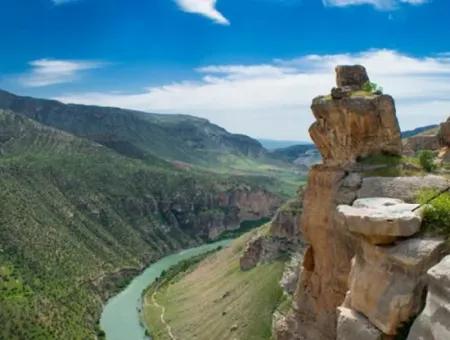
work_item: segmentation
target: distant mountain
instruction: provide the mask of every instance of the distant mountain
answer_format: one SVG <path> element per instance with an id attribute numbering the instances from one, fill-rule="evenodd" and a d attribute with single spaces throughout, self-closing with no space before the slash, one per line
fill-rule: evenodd
<path id="1" fill-rule="evenodd" d="M 312 143 L 308 142 L 298 141 L 282 140 L 262 139 L 258 139 L 258 140 L 262 145 L 264 147 L 268 150 L 272 151 L 276 149 L 285 148 L 290 146 L 299 145 L 309 145 Z"/>
<path id="2" fill-rule="evenodd" d="M 401 133 L 401 137 L 403 138 L 407 138 L 415 136 L 421 134 L 430 130 L 434 130 L 439 128 L 439 125 L 435 124 L 437 125 L 430 125 L 422 127 L 418 127 L 418 128 L 412 130 L 408 130 Z"/>
<path id="3" fill-rule="evenodd" d="M 57 101 L 18 96 L 5 91 L 0 91 L 0 109 L 9 110 L 26 116 L 45 125 L 69 132 L 77 136 L 89 139 L 112 149 L 126 156 L 143 159 L 151 155 L 170 161 L 178 161 L 201 166 L 208 167 L 212 165 L 223 164 L 222 157 L 231 155 L 256 159 L 265 157 L 268 153 L 258 141 L 244 135 L 232 134 L 205 119 L 184 115 L 155 114 L 117 108 L 68 104 L 64 104 Z"/>

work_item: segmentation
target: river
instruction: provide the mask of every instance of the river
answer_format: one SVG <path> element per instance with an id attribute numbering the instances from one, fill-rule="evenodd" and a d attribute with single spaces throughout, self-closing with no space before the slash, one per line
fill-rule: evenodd
<path id="1" fill-rule="evenodd" d="M 216 242 L 203 245 L 195 248 L 191 248 L 172 255 L 167 256 L 146 268 L 142 273 L 133 279 L 127 287 L 118 294 L 109 300 L 103 310 L 100 322 L 101 328 L 105 331 L 107 340 L 141 340 L 146 339 L 145 330 L 140 321 L 141 297 L 143 290 L 149 286 L 155 279 L 161 275 L 161 272 L 182 261 L 217 248 L 220 246 L 225 246 L 229 244 L 230 240 L 223 240 Z"/>

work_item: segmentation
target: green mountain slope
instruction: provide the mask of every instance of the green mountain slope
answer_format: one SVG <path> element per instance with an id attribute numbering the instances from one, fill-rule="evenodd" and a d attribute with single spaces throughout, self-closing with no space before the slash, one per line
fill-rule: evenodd
<path id="1" fill-rule="evenodd" d="M 79 339 L 92 338 L 104 298 L 120 286 L 124 280 L 150 262 L 169 252 L 193 245 L 228 228 L 237 226 L 241 220 L 258 218 L 271 214 L 280 202 L 279 198 L 257 184 L 275 185 L 266 178 L 221 175 L 189 168 L 180 168 L 149 153 L 142 159 L 130 158 L 104 146 L 43 125 L 22 115 L 7 111 L 0 111 L 0 325 L 0 339 Z"/>
<path id="2" fill-rule="evenodd" d="M 84 137 L 111 148 L 118 152 L 128 156 L 144 159 L 150 154 L 164 159 L 180 161 L 208 167 L 220 162 L 220 157 L 229 154 L 257 159 L 266 157 L 267 152 L 259 142 L 244 135 L 232 134 L 220 127 L 211 123 L 205 119 L 184 115 L 166 115 L 147 113 L 116 108 L 66 104 L 51 100 L 39 99 L 17 96 L 4 91 L 0 91 L 0 109 L 7 109 L 26 116 L 44 124 L 79 136 Z"/>

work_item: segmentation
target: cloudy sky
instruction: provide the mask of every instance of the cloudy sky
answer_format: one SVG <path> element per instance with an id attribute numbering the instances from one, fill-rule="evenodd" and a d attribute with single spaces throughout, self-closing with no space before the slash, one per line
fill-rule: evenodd
<path id="1" fill-rule="evenodd" d="M 190 114 L 207 118 L 231 131 L 258 137 L 292 140 L 307 140 L 312 117 L 309 107 L 313 96 L 327 93 L 334 84 L 334 66 L 338 64 L 362 64 L 366 66 L 372 79 L 395 97 L 400 123 L 403 129 L 436 123 L 450 115 L 450 28 L 448 22 L 449 0 L 32 0 L 0 0 L 0 88 L 20 94 L 58 99 L 67 102 L 116 106 L 152 112 Z"/>

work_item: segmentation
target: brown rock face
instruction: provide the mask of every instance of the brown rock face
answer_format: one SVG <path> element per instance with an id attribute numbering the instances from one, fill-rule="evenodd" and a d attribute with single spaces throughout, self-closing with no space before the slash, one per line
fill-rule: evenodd
<path id="1" fill-rule="evenodd" d="M 369 81 L 369 78 L 367 74 L 366 70 L 363 66 L 359 65 L 344 65 L 340 66 L 337 66 L 335 70 L 336 72 L 336 80 L 337 86 L 341 88 L 344 87 L 350 87 L 356 90 L 361 89 L 365 83 Z"/>
<path id="2" fill-rule="evenodd" d="M 339 99 L 333 99 L 329 97 L 319 97 L 313 100 L 312 108 L 316 121 L 311 127 L 309 131 L 323 158 L 324 164 L 314 166 L 310 172 L 303 203 L 303 214 L 300 222 L 305 240 L 310 244 L 305 255 L 300 279 L 295 296 L 292 312 L 284 319 L 280 321 L 275 331 L 277 339 L 326 340 L 336 339 L 336 330 L 337 326 L 336 309 L 344 300 L 348 287 L 348 278 L 355 247 L 353 240 L 343 226 L 336 222 L 336 207 L 340 204 L 351 204 L 356 197 L 361 184 L 361 175 L 350 172 L 352 165 L 358 158 L 379 153 L 401 154 L 400 132 L 395 113 L 394 101 L 390 96 L 369 94 L 356 96 L 351 93 Z M 363 67 L 344 67 L 336 67 L 338 86 L 360 89 L 368 79 Z M 348 88 L 344 88 L 344 92 L 348 92 Z"/>
<path id="3" fill-rule="evenodd" d="M 327 97 L 321 97 L 315 98 L 311 107 L 316 120 L 309 130 L 311 137 L 317 146 L 323 158 L 325 164 L 336 165 L 346 165 L 362 157 L 379 153 L 385 153 L 397 155 L 401 154 L 402 147 L 398 122 L 396 116 L 394 100 L 389 95 L 367 95 L 369 96 L 347 97 L 338 100 L 334 100 Z"/>
<path id="4" fill-rule="evenodd" d="M 446 146 L 450 147 L 450 118 L 448 118 L 446 122 L 442 123 L 441 123 L 440 127 L 439 136 L 440 144 L 441 142 L 442 146 Z"/>

